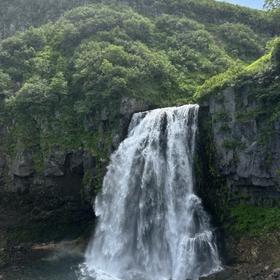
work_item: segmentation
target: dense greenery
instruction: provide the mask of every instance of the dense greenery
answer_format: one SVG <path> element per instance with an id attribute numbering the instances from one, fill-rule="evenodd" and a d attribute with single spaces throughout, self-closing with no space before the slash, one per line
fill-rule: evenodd
<path id="1" fill-rule="evenodd" d="M 160 14 L 175 14 L 179 16 L 185 16 L 195 20 L 200 21 L 209 26 L 213 24 L 232 23 L 244 24 L 248 26 L 258 33 L 271 33 L 279 32 L 279 18 L 275 18 L 274 22 L 263 13 L 258 11 L 239 7 L 224 3 L 220 3 L 213 0 L 205 0 L 201 1 L 193 0 L 186 0 L 182 1 L 174 0 L 170 1 L 162 0 L 151 1 L 143 0 L 103 0 L 102 3 L 123 3 L 129 5 L 141 14 L 154 17 Z M 7 1 L 5 0 L 0 2 L 0 38 L 4 38 L 13 34 L 19 30 L 24 30 L 31 26 L 39 26 L 50 21 L 56 20 L 63 12 L 78 6 L 101 2 L 98 0 L 11 0 Z M 272 2 L 277 2 L 274 0 Z"/>
<path id="2" fill-rule="evenodd" d="M 84 0 L 20 0 L 4 0 L 0 2 L 0 39 L 5 38 L 13 34 L 17 31 L 22 31 L 29 27 L 34 26 L 38 26 L 51 20 L 57 19 L 64 11 L 80 5 L 83 5 L 94 1 Z"/>
<path id="3" fill-rule="evenodd" d="M 240 65 L 251 61 L 263 54 L 266 42 L 271 35 L 269 32 L 260 34 L 255 32 L 250 20 L 254 14 L 262 24 L 274 26 L 262 13 L 205 0 L 199 4 L 193 1 L 188 1 L 187 6 L 179 1 L 171 2 L 150 2 L 150 10 L 157 9 L 159 15 L 151 17 L 147 11 L 147 16 L 141 15 L 147 6 L 144 1 L 140 6 L 135 2 L 130 3 L 138 12 L 125 5 L 96 4 L 78 8 L 71 11 L 54 24 L 49 24 L 20 33 L 3 41 L 0 46 L 0 84 L 1 94 L 0 105 L 3 109 L 0 117 L 9 127 L 6 147 L 12 151 L 22 147 L 39 145 L 41 151 L 46 151 L 55 143 L 71 148 L 85 147 L 99 154 L 101 144 L 110 143 L 110 134 L 98 129 L 94 130 L 80 124 L 91 118 L 97 125 L 101 112 L 105 109 L 110 112 L 110 127 L 114 127 L 118 105 L 124 96 L 135 97 L 151 104 L 163 106 L 191 100 L 197 87 L 214 75 L 235 69 L 232 65 Z M 201 17 L 201 12 L 214 11 L 219 14 L 219 24 L 215 23 L 213 16 Z M 237 13 L 242 23 L 235 23 L 232 17 Z M 231 22 L 220 24 L 227 15 Z M 186 12 L 186 16 L 181 14 L 182 10 Z"/>
<path id="4" fill-rule="evenodd" d="M 257 60 L 250 64 L 245 64 L 240 61 L 233 63 L 230 68 L 226 71 L 217 75 L 216 75 L 205 81 L 205 83 L 197 88 L 196 97 L 198 98 L 202 98 L 210 94 L 214 94 L 218 90 L 220 90 L 230 85 L 237 85 L 243 81 L 249 79 L 253 80 L 257 78 L 261 75 L 270 77 L 270 78 L 274 79 L 273 71 L 275 75 L 279 70 L 279 53 L 280 41 L 279 37 L 278 37 L 268 42 L 267 46 L 268 50 L 266 54 L 262 56 Z M 280 83 L 277 80 L 270 82 L 270 87 L 272 82 L 277 87 Z M 265 87 L 261 89 L 264 91 L 267 85 L 262 85 Z M 259 84 L 258 87 L 262 87 Z"/>
<path id="5" fill-rule="evenodd" d="M 265 7 L 272 10 L 279 8 L 280 8 L 280 1 L 278 0 L 265 0 Z"/>
<path id="6" fill-rule="evenodd" d="M 1 147 L 11 154 L 21 149 L 31 147 L 37 171 L 41 171 L 44 155 L 55 145 L 70 149 L 85 148 L 101 158 L 106 157 L 113 131 L 117 126 L 120 103 L 124 97 L 135 98 L 153 106 L 166 106 L 193 101 L 237 81 L 279 65 L 279 39 L 271 39 L 279 23 L 274 17 L 262 12 L 209 0 L 167 1 L 105 1 L 101 4 L 93 4 L 77 8 L 68 12 L 55 23 L 49 23 L 37 28 L 31 28 L 24 32 L 3 40 L 0 45 L 0 124 L 5 124 L 8 132 Z M 100 127 L 100 119 L 104 111 L 109 117 L 105 127 Z M 63 1 L 54 2 L 61 7 L 57 14 L 70 7 Z M 268 93 L 265 98 L 263 92 L 259 98 L 275 101 Z M 38 1 L 37 5 L 44 5 L 46 10 L 51 3 Z M 277 100 L 277 84 L 272 83 L 270 87 L 274 87 L 275 95 Z M 73 1 L 73 5 L 96 1 Z M 275 117 L 278 114 L 275 106 Z"/>
<path id="7" fill-rule="evenodd" d="M 232 223 L 230 226 L 230 230 L 236 234 L 243 235 L 256 236 L 260 236 L 266 233 L 280 230 L 280 212 L 279 208 L 264 208 L 252 206 L 244 205 L 239 205 L 231 209 L 231 213 Z"/>

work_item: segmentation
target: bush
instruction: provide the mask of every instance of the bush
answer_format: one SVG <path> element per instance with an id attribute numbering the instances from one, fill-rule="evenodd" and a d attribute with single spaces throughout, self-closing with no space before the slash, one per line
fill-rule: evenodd
<path id="1" fill-rule="evenodd" d="M 253 206 L 243 205 L 239 205 L 231 209 L 231 217 L 233 221 L 232 225 L 230 226 L 230 230 L 237 234 L 255 236 L 259 236 L 269 232 L 278 231 L 280 230 L 280 208 L 265 208 Z"/>

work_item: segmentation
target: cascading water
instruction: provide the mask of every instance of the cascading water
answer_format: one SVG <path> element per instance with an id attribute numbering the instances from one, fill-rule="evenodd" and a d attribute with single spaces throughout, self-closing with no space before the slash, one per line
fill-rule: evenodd
<path id="1" fill-rule="evenodd" d="M 95 212 L 99 219 L 95 234 L 92 242 L 87 249 L 85 271 L 92 279 L 101 280 L 110 279 L 133 280 L 183 280 L 190 279 L 195 280 L 220 270 L 221 266 L 217 250 L 210 227 L 208 215 L 204 211 L 199 198 L 194 194 L 193 162 L 199 105 L 187 105 L 180 107 L 158 109 L 146 112 L 134 114 L 130 125 L 128 137 L 121 143 L 117 151 L 112 155 L 110 164 L 104 180 L 102 193 L 97 196 L 95 204 Z"/>

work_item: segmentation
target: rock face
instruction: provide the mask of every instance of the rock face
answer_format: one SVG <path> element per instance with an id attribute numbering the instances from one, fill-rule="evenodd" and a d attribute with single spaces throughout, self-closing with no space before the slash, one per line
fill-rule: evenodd
<path id="1" fill-rule="evenodd" d="M 201 112 L 201 122 L 208 121 L 209 130 L 211 134 L 213 147 L 214 167 L 219 176 L 224 178 L 227 189 L 230 195 L 230 202 L 234 205 L 246 200 L 246 203 L 256 205 L 267 205 L 271 206 L 277 204 L 280 199 L 280 119 L 274 121 L 268 131 L 267 123 L 262 118 L 253 116 L 257 109 L 255 93 L 251 91 L 249 86 L 236 89 L 233 87 L 227 88 L 211 97 L 202 105 Z"/>
<path id="2" fill-rule="evenodd" d="M 0 185 L 1 183 L 1 179 L 3 178 L 4 172 L 4 168 L 6 163 L 4 159 L 0 157 Z"/>
<path id="3" fill-rule="evenodd" d="M 100 151 L 92 151 L 84 148 L 74 149 L 64 148 L 55 144 L 43 157 L 39 166 L 36 152 L 39 147 L 23 147 L 13 155 L 0 148 L 0 267 L 13 260 L 14 252 L 19 244 L 29 242 L 45 242 L 67 238 L 74 238 L 87 231 L 94 222 L 94 214 L 92 210 L 92 200 L 101 183 L 109 158 L 104 158 L 97 153 Z M 147 110 L 150 106 L 134 99 L 124 98 L 114 114 L 104 107 L 98 119 L 94 121 L 89 117 L 82 125 L 87 129 L 98 131 L 100 136 L 99 143 L 100 147 L 104 149 L 104 145 L 102 135 L 110 132 L 112 141 L 108 148 L 108 155 L 116 149 L 120 142 L 126 135 L 131 116 L 135 112 Z M 112 129 L 112 114 L 117 120 L 116 124 Z"/>
<path id="4" fill-rule="evenodd" d="M 263 232 L 256 232 L 256 238 L 246 231 L 248 224 L 237 234 L 231 226 L 242 226 L 243 218 L 232 217 L 233 210 L 243 205 L 246 209 L 278 209 L 280 202 L 280 119 L 269 114 L 264 102 L 257 97 L 261 94 L 268 94 L 263 92 L 264 85 L 262 81 L 250 79 L 250 81 L 246 80 L 239 84 L 231 85 L 208 96 L 201 101 L 200 116 L 200 134 L 198 146 L 197 189 L 205 204 L 212 215 L 214 224 L 217 228 L 218 240 L 221 241 L 220 247 L 225 263 L 232 267 L 220 274 L 211 276 L 204 279 L 225 279 L 229 280 L 246 279 L 274 279 L 274 270 L 279 262 L 279 234 L 275 231 L 265 235 L 265 228 L 262 228 Z M 277 217 L 271 217 L 271 222 L 276 222 Z M 260 221 L 254 219 L 249 221 L 254 224 Z M 233 275 L 226 274 L 233 271 Z M 238 215 L 247 215 L 239 212 Z M 239 239 L 241 231 L 243 235 Z"/>
<path id="5" fill-rule="evenodd" d="M 25 150 L 23 151 L 18 153 L 12 165 L 12 174 L 15 176 L 24 178 L 27 177 L 31 176 L 34 172 L 33 161 L 31 152 L 27 150 Z"/>
<path id="6" fill-rule="evenodd" d="M 67 154 L 66 151 L 61 151 L 59 148 L 55 147 L 51 152 L 45 162 L 44 171 L 44 175 L 47 177 L 60 177 L 65 175 L 66 169 L 65 171 L 66 158 Z M 82 154 L 80 154 L 80 155 L 82 159 Z"/>

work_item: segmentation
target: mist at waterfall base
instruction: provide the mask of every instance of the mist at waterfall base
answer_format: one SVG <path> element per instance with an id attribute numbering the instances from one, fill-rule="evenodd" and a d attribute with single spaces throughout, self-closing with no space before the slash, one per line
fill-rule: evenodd
<path id="1" fill-rule="evenodd" d="M 200 199 L 194 194 L 194 176 L 193 168 L 199 105 L 186 105 L 185 106 L 160 109 L 134 114 L 129 129 L 128 137 L 121 143 L 117 151 L 112 155 L 110 164 L 103 182 L 102 192 L 97 196 L 95 204 L 95 212 L 98 217 L 98 224 L 93 238 L 87 249 L 85 264 L 81 266 L 81 275 L 78 279 L 113 280 L 170 280 L 183 280 L 190 279 L 194 280 L 221 270 L 221 264 L 207 214 L 203 209 Z"/>

